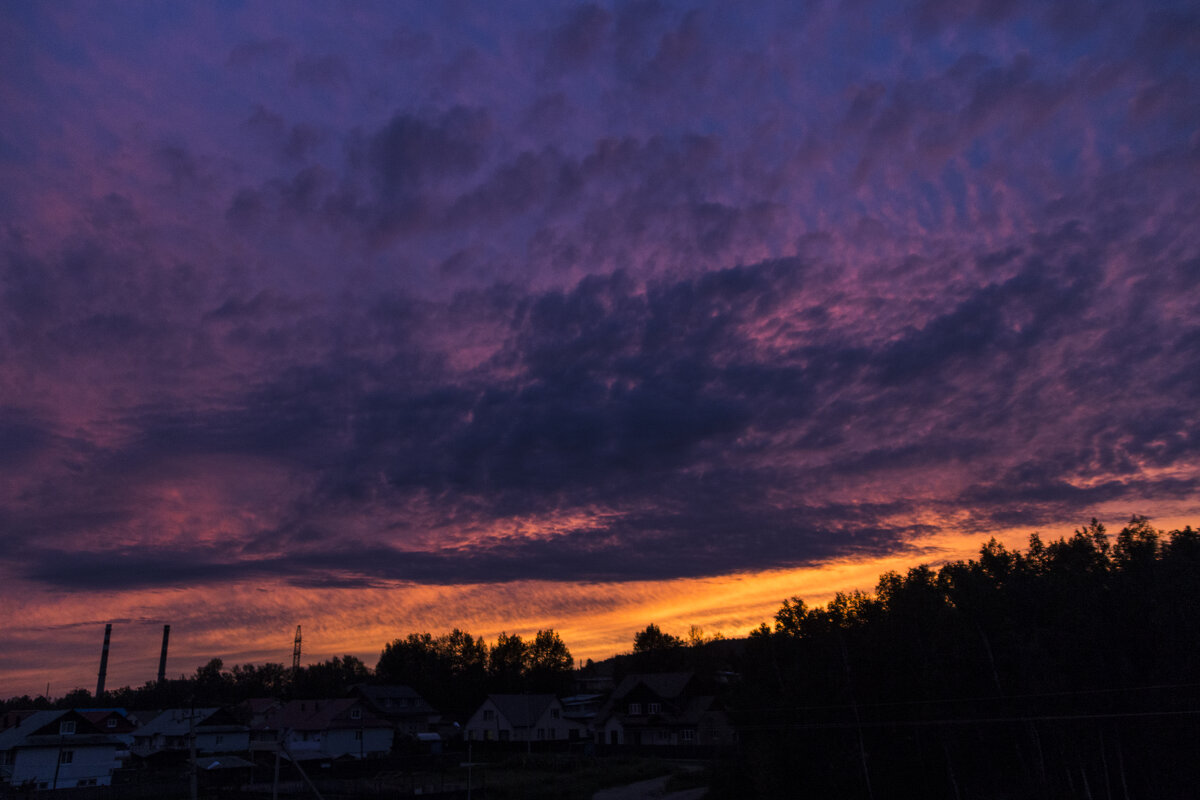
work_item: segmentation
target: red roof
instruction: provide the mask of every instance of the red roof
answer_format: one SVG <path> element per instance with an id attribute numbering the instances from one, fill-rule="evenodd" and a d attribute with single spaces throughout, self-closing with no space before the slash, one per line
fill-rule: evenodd
<path id="1" fill-rule="evenodd" d="M 352 698 L 340 699 L 294 700 L 283 704 L 278 709 L 265 713 L 265 724 L 272 728 L 305 731 L 317 731 L 337 729 L 390 728 L 391 724 L 371 713 L 360 700 Z"/>

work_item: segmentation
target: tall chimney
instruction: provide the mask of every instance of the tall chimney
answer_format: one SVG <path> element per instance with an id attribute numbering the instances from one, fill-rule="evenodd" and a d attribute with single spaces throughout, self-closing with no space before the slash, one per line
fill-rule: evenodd
<path id="1" fill-rule="evenodd" d="M 98 701 L 101 698 L 104 692 L 110 643 L 112 624 L 108 623 L 105 628 L 104 638 L 101 661 L 98 676 L 98 681 L 95 696 Z"/>
<path id="2" fill-rule="evenodd" d="M 163 633 L 161 651 L 158 669 L 157 681 L 160 684 L 165 681 L 165 674 L 170 628 L 170 624 L 165 624 L 163 628 Z"/>

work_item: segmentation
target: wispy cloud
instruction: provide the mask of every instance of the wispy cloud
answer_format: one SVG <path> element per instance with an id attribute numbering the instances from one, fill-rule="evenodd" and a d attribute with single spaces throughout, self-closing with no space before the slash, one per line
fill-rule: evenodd
<path id="1" fill-rule="evenodd" d="M 1200 165 L 1197 15 L 1189 6 L 1018 2 L 722 6 L 645 3 L 359 6 L 351 11 L 175 8 L 137 14 L 78 6 L 0 11 L 0 101 L 14 121 L 0 136 L 0 568 L 48 605 L 21 647 L 45 647 L 44 629 L 95 617 L 84 600 L 52 601 L 50 595 L 93 596 L 119 618 L 168 618 L 186 592 L 276 587 L 281 621 L 311 592 L 374 592 L 402 584 L 417 594 L 473 586 L 490 600 L 427 620 L 467 625 L 514 585 L 537 586 L 547 616 L 592 613 L 573 584 L 701 581 L 922 553 L 925 542 L 1143 513 L 1181 519 L 1197 511 L 1200 237 L 1193 222 Z"/>

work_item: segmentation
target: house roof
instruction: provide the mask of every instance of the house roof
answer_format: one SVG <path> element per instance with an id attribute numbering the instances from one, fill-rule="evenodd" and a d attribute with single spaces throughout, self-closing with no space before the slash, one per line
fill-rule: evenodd
<path id="1" fill-rule="evenodd" d="M 38 711 L 26 716 L 16 725 L 0 732 L 0 751 L 12 749 L 46 726 L 68 712 L 61 710 L 53 710 L 49 711 Z"/>
<path id="2" fill-rule="evenodd" d="M 251 714 L 261 714 L 265 713 L 271 709 L 280 705 L 280 701 L 273 698 L 251 698 L 244 701 L 242 705 L 249 710 Z"/>
<path id="3" fill-rule="evenodd" d="M 338 699 L 295 700 L 285 703 L 276 710 L 266 712 L 265 725 L 270 728 L 306 731 L 316 731 L 336 729 L 381 728 L 391 727 L 388 722 L 375 715 L 357 698 L 342 698 Z M 361 718 L 356 719 L 351 716 L 351 710 L 357 707 L 362 711 Z"/>
<path id="4" fill-rule="evenodd" d="M 3 712 L 0 716 L 0 730 L 4 730 L 10 727 L 17 725 L 21 722 L 34 714 L 39 713 L 36 709 L 26 709 L 24 710 L 12 710 Z"/>
<path id="5" fill-rule="evenodd" d="M 135 732 L 137 738 L 157 735 L 172 736 L 179 736 L 188 735 L 190 730 L 189 718 L 193 717 L 195 726 L 201 726 L 221 709 L 214 707 L 193 709 L 185 708 L 167 709 L 150 720 Z"/>
<path id="6" fill-rule="evenodd" d="M 488 696 L 488 700 L 492 702 L 513 728 L 532 727 L 544 715 L 547 709 L 557 698 L 552 694 L 494 694 Z"/>
<path id="7" fill-rule="evenodd" d="M 252 762 L 233 755 L 225 754 L 216 756 L 202 756 L 196 758 L 196 764 L 198 768 L 207 771 L 226 769 L 245 768 L 252 768 L 256 765 Z"/>
<path id="8" fill-rule="evenodd" d="M 94 728 L 91 723 L 76 712 L 64 710 L 37 711 L 23 719 L 20 724 L 0 732 L 0 751 L 10 750 L 19 747 L 58 746 L 68 742 L 75 747 L 94 745 L 119 746 L 119 741 Z M 77 727 L 74 734 L 59 734 L 56 723 L 65 717 L 72 717 L 84 725 Z"/>
<path id="9" fill-rule="evenodd" d="M 126 715 L 123 709 L 98 709 L 94 710 L 80 710 L 79 713 L 94 725 L 109 732 L 116 732 L 127 733 L 138 727 Z M 107 721 L 111 719 L 117 719 L 116 726 L 112 728 L 108 728 Z"/>
<path id="10" fill-rule="evenodd" d="M 418 692 L 406 685 L 374 685 L 358 684 L 351 690 L 359 695 L 374 710 L 387 714 L 429 714 L 437 712 Z"/>
<path id="11" fill-rule="evenodd" d="M 626 676 L 612 694 L 613 699 L 619 699 L 626 696 L 640 685 L 644 685 L 657 696 L 664 699 L 671 699 L 676 698 L 683 694 L 693 677 L 693 672 L 674 672 L 672 673 L 657 673 L 633 674 Z"/>

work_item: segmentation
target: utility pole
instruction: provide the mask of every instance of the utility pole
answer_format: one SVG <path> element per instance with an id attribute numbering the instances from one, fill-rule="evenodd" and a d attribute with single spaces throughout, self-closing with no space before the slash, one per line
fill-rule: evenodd
<path id="1" fill-rule="evenodd" d="M 196 747 L 195 720 L 195 703 L 193 698 L 189 715 L 189 741 L 190 759 L 191 763 L 190 768 L 190 796 L 191 800 L 198 800 L 198 771 Z"/>

